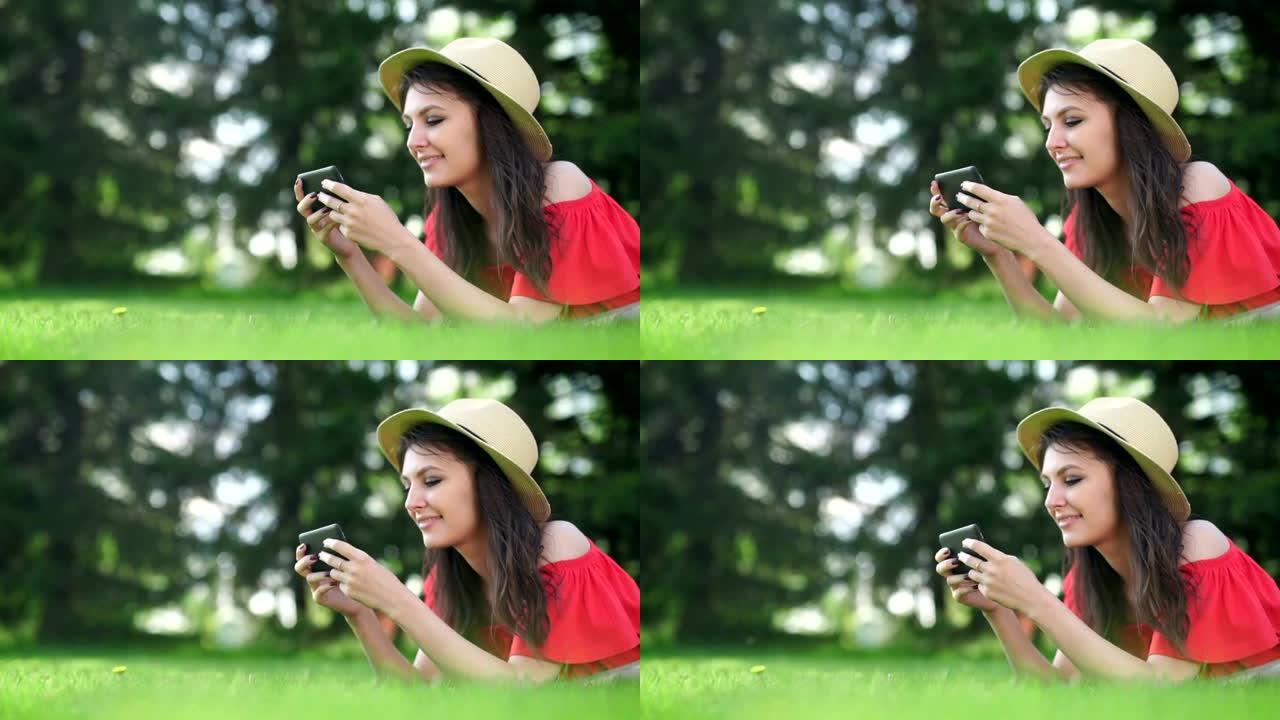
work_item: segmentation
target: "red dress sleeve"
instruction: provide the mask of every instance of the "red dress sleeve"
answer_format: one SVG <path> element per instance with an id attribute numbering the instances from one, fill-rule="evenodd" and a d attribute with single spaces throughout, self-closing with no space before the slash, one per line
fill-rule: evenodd
<path id="1" fill-rule="evenodd" d="M 1223 305 L 1243 303 L 1253 308 L 1267 303 L 1249 303 L 1249 299 L 1268 294 L 1280 287 L 1280 228 L 1264 210 L 1232 183 L 1229 192 L 1221 198 L 1190 204 L 1181 209 L 1191 240 L 1188 247 L 1189 274 L 1181 290 L 1180 297 L 1202 305 Z M 1150 294 L 1175 298 L 1179 296 L 1163 279 L 1155 278 Z"/>
<path id="2" fill-rule="evenodd" d="M 536 650 L 518 636 L 512 641 L 511 654 L 538 657 L 568 665 L 577 665 L 601 663 L 606 667 L 616 667 L 639 659 L 640 592 L 637 584 L 621 567 L 592 543 L 588 552 L 581 557 L 545 565 L 541 569 L 547 593 L 549 629 L 545 642 Z"/>
<path id="3" fill-rule="evenodd" d="M 564 305 L 579 306 L 603 303 L 616 308 L 616 298 L 633 295 L 638 302 L 640 282 L 640 231 L 635 219 L 593 182 L 591 191 L 581 198 L 549 205 L 543 209 L 554 237 L 550 250 L 551 269 L 547 284 L 548 295 L 540 293 L 530 278 L 516 272 L 510 294 Z"/>
<path id="4" fill-rule="evenodd" d="M 1189 626 L 1184 653 L 1178 651 L 1170 639 L 1157 631 L 1153 633 L 1149 653 L 1207 664 L 1236 663 L 1251 667 L 1280 657 L 1280 590 L 1273 579 L 1251 558 L 1232 543 L 1226 554 L 1217 557 L 1184 564 L 1180 569 L 1188 588 L 1188 616 Z"/>

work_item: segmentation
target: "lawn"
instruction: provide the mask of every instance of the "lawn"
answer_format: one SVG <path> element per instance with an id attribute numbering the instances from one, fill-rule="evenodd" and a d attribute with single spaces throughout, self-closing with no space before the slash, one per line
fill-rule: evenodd
<path id="1" fill-rule="evenodd" d="M 48 292 L 0 295 L 0 359 L 401 359 L 638 359 L 641 352 L 638 322 L 594 323 L 567 321 L 540 327 L 469 324 L 431 325 L 375 320 L 357 297 L 306 296 L 89 290 L 82 292 Z"/>
<path id="2" fill-rule="evenodd" d="M 807 720 L 885 718 L 900 720 L 958 718 L 1007 718 L 1115 720 L 1197 718 L 1257 718 L 1274 716 L 1280 705 L 1280 681 L 1226 684 L 1206 680 L 1178 686 L 1088 683 L 1069 686 L 1014 679 L 1003 661 L 958 659 L 877 659 L 838 654 L 808 655 L 709 651 L 668 657 L 646 656 L 641 695 L 647 716 L 658 718 L 722 718 L 734 720 L 801 718 Z"/>
<path id="3" fill-rule="evenodd" d="M 646 288 L 641 329 L 647 359 L 1268 359 L 1280 358 L 1280 322 L 1229 323 L 1205 320 L 1180 327 L 1143 324 L 1092 324 L 1058 325 L 1016 320 L 1002 298 L 953 295 L 938 298 L 825 292 L 659 291 Z"/>
<path id="4" fill-rule="evenodd" d="M 456 718 L 460 720 L 511 720 L 604 718 L 630 720 L 641 717 L 637 685 L 633 682 L 601 687 L 559 682 L 537 687 L 464 685 L 407 685 L 393 681 L 376 683 L 366 662 L 300 658 L 229 658 L 172 655 L 87 652 L 39 656 L 27 659 L 0 656 L 0 717 L 5 720 L 116 719 L 124 720 L 177 719 L 240 720 L 266 718 L 410 720 L 414 718 Z"/>

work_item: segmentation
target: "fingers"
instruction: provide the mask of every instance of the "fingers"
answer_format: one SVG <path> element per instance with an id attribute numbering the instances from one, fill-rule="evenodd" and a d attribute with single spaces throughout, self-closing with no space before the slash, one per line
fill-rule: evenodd
<path id="1" fill-rule="evenodd" d="M 332 211 L 327 208 L 323 208 L 306 217 L 306 222 L 314 231 L 318 233 L 322 231 L 324 227 L 320 222 L 327 218 Z"/>
<path id="2" fill-rule="evenodd" d="M 300 177 L 295 178 L 295 182 L 293 188 L 296 200 L 301 201 L 303 198 L 302 187 L 302 183 Z"/>
<path id="3" fill-rule="evenodd" d="M 307 574 L 306 577 L 307 582 L 314 587 L 324 581 L 331 579 L 328 570 L 323 572 L 312 572 Z"/>
<path id="4" fill-rule="evenodd" d="M 977 554 L 988 560 L 995 560 L 1004 556 L 1005 554 L 983 541 L 972 538 L 967 538 L 962 543 L 962 545 Z"/>
<path id="5" fill-rule="evenodd" d="M 305 549 L 305 545 L 300 543 L 295 549 L 295 559 L 300 560 L 304 557 Z"/>
<path id="6" fill-rule="evenodd" d="M 342 556 L 353 561 L 370 557 L 366 553 L 348 542 L 334 538 L 325 539 L 323 546 L 337 552 Z"/>
<path id="7" fill-rule="evenodd" d="M 300 199 L 297 206 L 297 211 L 305 217 L 313 216 L 316 212 L 313 208 L 315 197 L 314 193 L 306 196 Z M 323 206 L 319 208 L 318 212 L 325 212 L 330 209 Z"/>
<path id="8" fill-rule="evenodd" d="M 934 557 L 935 561 L 940 563 L 949 556 L 950 552 L 949 548 L 943 548 L 940 549 L 936 552 Z"/>

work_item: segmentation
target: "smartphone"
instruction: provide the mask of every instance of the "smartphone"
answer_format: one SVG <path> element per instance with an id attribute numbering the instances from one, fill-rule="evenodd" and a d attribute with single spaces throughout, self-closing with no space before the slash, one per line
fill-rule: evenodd
<path id="1" fill-rule="evenodd" d="M 297 175 L 302 182 L 304 196 L 313 192 L 325 192 L 330 195 L 346 201 L 334 192 L 323 188 L 321 184 L 323 180 L 327 179 L 346 184 L 337 166 L 331 166 L 311 171 Z M 328 208 L 317 200 L 313 201 L 312 211 Z"/>
<path id="2" fill-rule="evenodd" d="M 304 546 L 304 554 L 313 554 L 323 550 L 339 557 L 343 557 L 333 550 L 324 546 L 323 542 L 327 539 L 334 538 L 345 541 L 347 540 L 339 524 L 336 523 L 299 534 L 299 542 Z M 331 566 L 317 558 L 312 565 L 310 572 L 328 572 L 332 570 Z"/>
<path id="3" fill-rule="evenodd" d="M 955 195 L 961 191 L 961 184 L 966 181 L 986 184 L 976 166 L 969 166 L 959 169 L 937 174 L 933 178 L 939 185 L 941 194 L 950 211 L 957 209 L 968 211 L 967 207 L 956 200 Z M 976 197 L 968 193 L 965 193 L 971 197 Z"/>
<path id="4" fill-rule="evenodd" d="M 962 551 L 966 552 L 985 561 L 985 559 L 973 551 L 963 547 L 962 541 L 969 538 L 985 541 L 979 526 L 975 523 L 960 528 L 940 534 L 938 538 L 940 547 L 944 547 L 950 550 L 950 559 L 958 559 L 958 554 Z M 952 569 L 950 575 L 959 575 L 967 573 L 972 568 L 962 563 L 957 567 Z"/>

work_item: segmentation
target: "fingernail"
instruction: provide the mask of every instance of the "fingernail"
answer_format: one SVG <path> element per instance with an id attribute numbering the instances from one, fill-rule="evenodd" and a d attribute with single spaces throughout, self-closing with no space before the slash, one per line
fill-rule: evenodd
<path id="1" fill-rule="evenodd" d="M 966 181 L 965 181 L 961 183 L 961 188 L 967 190 L 970 186 L 970 182 Z"/>
<path id="2" fill-rule="evenodd" d="M 334 184 L 331 180 L 323 180 L 321 184 L 323 188 L 328 189 Z"/>

